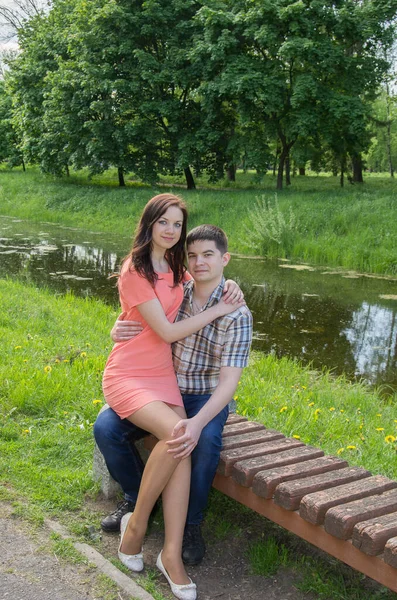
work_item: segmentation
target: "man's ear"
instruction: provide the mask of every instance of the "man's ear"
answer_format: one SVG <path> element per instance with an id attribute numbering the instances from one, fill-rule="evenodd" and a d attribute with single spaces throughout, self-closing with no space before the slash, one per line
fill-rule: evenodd
<path id="1" fill-rule="evenodd" d="M 231 256 L 229 252 L 226 252 L 222 257 L 222 261 L 223 267 L 226 267 L 230 260 Z"/>

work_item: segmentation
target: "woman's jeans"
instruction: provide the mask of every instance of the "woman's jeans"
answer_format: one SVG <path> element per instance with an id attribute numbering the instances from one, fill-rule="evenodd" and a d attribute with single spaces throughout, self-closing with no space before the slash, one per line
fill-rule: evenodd
<path id="1" fill-rule="evenodd" d="M 113 479 L 119 483 L 127 500 L 136 501 L 144 465 L 134 443 L 149 433 L 137 427 L 126 419 L 122 419 L 110 408 L 99 414 L 94 426 L 94 434 L 96 442 L 105 460 L 108 469 Z M 190 495 L 187 519 L 187 524 L 199 524 L 203 519 L 203 512 L 207 505 L 208 497 L 217 468 L 222 444 L 222 432 L 229 413 L 227 405 L 218 415 L 203 428 L 198 444 L 191 454 L 192 467 Z M 211 394 L 201 395 L 183 394 L 182 397 L 188 418 L 195 416 L 209 399 Z"/>

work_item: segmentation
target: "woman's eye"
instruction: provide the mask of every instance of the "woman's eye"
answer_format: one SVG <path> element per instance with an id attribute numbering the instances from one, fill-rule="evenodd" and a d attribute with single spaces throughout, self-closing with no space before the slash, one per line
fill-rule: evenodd
<path id="1" fill-rule="evenodd" d="M 180 223 L 176 223 L 175 225 L 177 228 L 181 228 L 182 225 Z"/>

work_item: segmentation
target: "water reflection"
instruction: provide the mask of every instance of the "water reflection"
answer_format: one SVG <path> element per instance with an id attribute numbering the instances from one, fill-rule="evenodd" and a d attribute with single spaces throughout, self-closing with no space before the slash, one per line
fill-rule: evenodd
<path id="1" fill-rule="evenodd" d="M 286 355 L 298 358 L 306 363 L 311 361 L 316 368 L 326 367 L 353 377 L 364 377 L 369 383 L 386 384 L 397 390 L 397 302 L 393 299 L 397 292 L 397 281 L 362 277 L 346 278 L 335 272 L 318 269 L 310 270 L 298 270 L 283 268 L 276 262 L 250 259 L 234 256 L 227 271 L 227 276 L 236 279 L 244 290 L 246 299 L 254 315 L 254 348 L 266 352 L 272 352 L 279 357 Z M 0 277 L 15 275 L 39 286 L 45 286 L 57 293 L 71 291 L 77 295 L 98 297 L 111 304 L 117 304 L 116 280 L 109 280 L 109 274 L 114 273 L 131 244 L 128 239 L 44 223 L 36 224 L 0 216 Z"/>

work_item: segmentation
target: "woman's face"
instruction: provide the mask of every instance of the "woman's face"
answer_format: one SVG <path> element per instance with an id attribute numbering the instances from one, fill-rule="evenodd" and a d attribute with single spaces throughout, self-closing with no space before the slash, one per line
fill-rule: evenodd
<path id="1" fill-rule="evenodd" d="M 152 240 L 153 248 L 157 247 L 158 249 L 167 250 L 173 247 L 180 240 L 183 223 L 183 214 L 180 208 L 176 206 L 171 206 L 166 211 L 154 224 L 152 230 Z"/>

